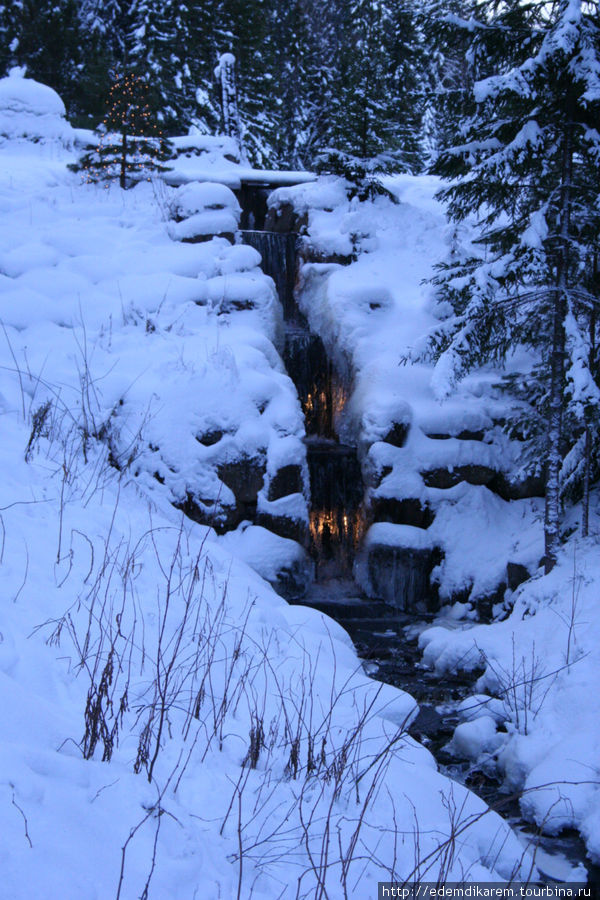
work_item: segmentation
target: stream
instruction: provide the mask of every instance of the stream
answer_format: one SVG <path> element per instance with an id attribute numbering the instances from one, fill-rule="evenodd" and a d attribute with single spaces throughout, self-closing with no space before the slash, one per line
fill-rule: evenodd
<path id="1" fill-rule="evenodd" d="M 422 665 L 417 634 L 435 619 L 433 614 L 409 614 L 379 601 L 369 600 L 352 578 L 353 562 L 365 527 L 362 505 L 364 489 L 356 448 L 339 442 L 335 424 L 352 387 L 336 374 L 320 337 L 312 333 L 295 299 L 297 235 L 243 230 L 241 238 L 261 252 L 263 272 L 273 277 L 283 307 L 286 326 L 284 364 L 297 389 L 305 416 L 307 456 L 311 491 L 310 520 L 310 552 L 314 562 L 314 581 L 305 597 L 297 603 L 315 608 L 333 618 L 348 632 L 367 673 L 375 679 L 396 686 L 413 696 L 421 708 L 408 733 L 431 751 L 443 773 L 467 786 L 508 821 L 526 843 L 536 846 L 536 863 L 546 883 L 576 880 L 575 868 L 586 866 L 589 885 L 600 886 L 600 867 L 589 864 L 583 842 L 575 830 L 564 831 L 557 836 L 540 835 L 536 827 L 522 818 L 518 798 L 503 791 L 500 777 L 450 753 L 447 746 L 459 721 L 457 706 L 472 693 L 478 673 L 437 676 Z"/>

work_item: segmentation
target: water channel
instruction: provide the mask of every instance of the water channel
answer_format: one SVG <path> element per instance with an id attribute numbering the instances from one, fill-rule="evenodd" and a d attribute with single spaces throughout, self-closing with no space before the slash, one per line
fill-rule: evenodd
<path id="1" fill-rule="evenodd" d="M 252 230 L 242 232 L 243 240 L 261 252 L 263 271 L 274 279 L 284 311 L 286 333 L 284 363 L 296 387 L 305 414 L 307 455 L 311 491 L 310 524 L 311 553 L 315 566 L 315 580 L 302 603 L 322 611 L 340 623 L 350 635 L 367 673 L 372 677 L 405 690 L 419 702 L 420 711 L 409 732 L 433 753 L 442 772 L 472 789 L 511 824 L 526 842 L 536 847 L 536 863 L 547 883 L 568 880 L 575 866 L 586 865 L 589 884 L 600 885 L 600 867 L 591 865 L 586 858 L 585 847 L 576 831 L 570 830 L 553 837 L 542 834 L 520 814 L 518 796 L 506 794 L 498 775 L 452 755 L 446 747 L 459 720 L 457 706 L 473 691 L 477 674 L 437 677 L 421 665 L 417 643 L 419 631 L 433 620 L 433 614 L 409 614 L 365 597 L 352 578 L 353 563 L 365 526 L 362 474 L 356 448 L 339 442 L 336 427 L 351 386 L 335 371 L 320 337 L 312 333 L 295 299 L 297 235 Z"/>

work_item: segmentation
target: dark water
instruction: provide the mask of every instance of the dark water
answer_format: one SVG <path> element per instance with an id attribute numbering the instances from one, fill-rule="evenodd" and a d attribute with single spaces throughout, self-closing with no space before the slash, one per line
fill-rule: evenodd
<path id="1" fill-rule="evenodd" d="M 296 281 L 297 249 L 298 236 L 292 233 L 286 234 L 256 230 L 242 230 L 241 234 L 243 242 L 255 248 L 261 255 L 263 272 L 273 278 L 284 313 L 285 321 L 293 321 L 298 313 L 294 295 L 294 290 Z"/>
<path id="2" fill-rule="evenodd" d="M 355 448 L 330 440 L 311 440 L 307 441 L 307 457 L 310 476 L 311 498 L 310 524 L 312 552 L 316 562 L 316 580 L 322 582 L 334 577 L 351 578 L 354 559 L 362 533 L 362 513 L 363 489 L 361 469 Z"/>

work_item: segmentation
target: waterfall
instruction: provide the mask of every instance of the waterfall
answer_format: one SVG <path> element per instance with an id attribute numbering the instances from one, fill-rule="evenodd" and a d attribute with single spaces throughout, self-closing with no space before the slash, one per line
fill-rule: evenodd
<path id="1" fill-rule="evenodd" d="M 354 558 L 362 533 L 363 518 L 361 512 L 363 493 L 362 475 L 356 449 L 333 441 L 311 439 L 307 443 L 307 455 L 310 477 L 311 497 L 310 528 L 313 554 L 316 561 L 316 575 L 318 582 L 334 577 L 351 578 Z"/>
<path id="2" fill-rule="evenodd" d="M 262 255 L 262 270 L 273 279 L 282 305 L 286 322 L 293 321 L 298 317 L 299 313 L 294 296 L 294 290 L 296 279 L 296 256 L 298 236 L 294 233 L 281 234 L 274 232 L 251 230 L 242 230 L 241 234 L 243 242 L 253 247 Z"/>

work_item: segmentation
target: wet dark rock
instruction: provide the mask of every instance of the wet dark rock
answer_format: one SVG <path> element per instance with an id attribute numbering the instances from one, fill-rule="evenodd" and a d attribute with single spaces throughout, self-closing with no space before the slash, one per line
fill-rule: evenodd
<path id="1" fill-rule="evenodd" d="M 298 214 L 291 203 L 283 203 L 276 206 L 270 207 L 267 213 L 265 223 L 265 230 L 273 231 L 279 233 L 299 233 L 307 228 L 308 224 L 308 213 L 304 213 Z"/>
<path id="2" fill-rule="evenodd" d="M 471 440 L 480 442 L 484 440 L 485 436 L 485 432 L 482 430 L 472 431 L 468 430 L 464 430 L 457 435 L 458 440 Z"/>
<path id="3" fill-rule="evenodd" d="M 209 233 L 204 233 L 181 238 L 182 243 L 196 244 L 211 241 L 215 237 L 220 237 L 228 240 L 231 244 L 235 244 L 235 235 L 232 233 L 217 233 L 213 234 Z"/>
<path id="4" fill-rule="evenodd" d="M 233 312 L 248 311 L 257 308 L 257 302 L 250 299 L 239 299 L 223 298 L 220 303 L 218 309 L 217 314 L 220 315 L 228 314 Z"/>
<path id="5" fill-rule="evenodd" d="M 489 466 L 478 464 L 466 464 L 468 465 L 457 466 L 452 469 L 438 468 L 431 470 L 422 473 L 424 483 L 429 487 L 447 489 L 463 481 L 473 485 L 489 485 L 497 476 L 497 472 Z"/>
<path id="6" fill-rule="evenodd" d="M 277 574 L 276 580 L 272 582 L 273 586 L 279 595 L 288 600 L 298 600 L 305 596 L 312 579 L 312 567 L 307 556 L 304 560 L 295 560 L 291 565 L 283 567 Z"/>
<path id="7" fill-rule="evenodd" d="M 530 578 L 530 574 L 527 568 L 521 564 L 509 562 L 507 565 L 507 580 L 509 589 L 512 591 L 516 590 L 519 586 Z"/>
<path id="8" fill-rule="evenodd" d="M 202 434 L 196 435 L 196 440 L 204 446 L 211 446 L 219 442 L 222 438 L 225 432 L 219 429 L 214 429 Z"/>
<path id="9" fill-rule="evenodd" d="M 503 499 L 508 500 L 512 500 L 525 499 L 537 497 L 544 497 L 545 491 L 545 486 L 544 477 L 540 475 L 533 475 L 520 480 L 516 479 L 511 479 L 510 476 L 504 473 L 497 473 L 493 479 L 488 483 L 488 487 L 495 493 Z"/>
<path id="10" fill-rule="evenodd" d="M 219 465 L 217 471 L 220 479 L 233 493 L 238 501 L 244 504 L 256 503 L 258 494 L 263 486 L 266 467 L 264 458 L 249 456 L 244 456 L 232 461 Z"/>
<path id="11" fill-rule="evenodd" d="M 374 522 L 389 522 L 414 526 L 425 529 L 431 525 L 435 517 L 434 513 L 428 505 L 422 505 L 417 498 L 407 498 L 403 499 L 374 496 L 371 501 L 371 515 Z"/>
<path id="12" fill-rule="evenodd" d="M 443 468 L 437 468 L 428 471 L 422 472 L 422 477 L 425 484 L 428 487 L 443 489 L 449 489 L 463 480 L 458 469 L 451 470 Z"/>
<path id="13" fill-rule="evenodd" d="M 505 593 L 507 586 L 505 582 L 501 582 L 494 591 L 487 595 L 479 598 L 475 602 L 475 606 L 480 620 L 486 622 L 491 622 L 494 618 L 494 607 L 503 602 Z"/>
<path id="14" fill-rule="evenodd" d="M 399 448 L 404 446 L 411 426 L 407 423 L 401 422 L 396 422 L 383 439 L 383 441 Z"/>
<path id="15" fill-rule="evenodd" d="M 470 464 L 456 467 L 463 480 L 472 485 L 487 485 L 497 474 L 495 470 L 488 466 L 477 464 Z"/>
<path id="16" fill-rule="evenodd" d="M 367 457 L 366 463 L 363 464 L 363 473 L 365 484 L 365 486 L 374 489 L 378 488 L 389 474 L 390 475 L 393 471 L 393 465 L 385 465 L 380 468 L 376 465 L 373 465 L 371 458 Z"/>
<path id="17" fill-rule="evenodd" d="M 237 527 L 244 517 L 238 508 L 232 505 L 227 505 L 215 500 L 198 498 L 192 492 L 188 492 L 184 501 L 174 503 L 175 508 L 180 509 L 188 518 L 200 524 L 214 528 L 217 533 L 222 534 Z"/>
<path id="18" fill-rule="evenodd" d="M 427 438 L 438 440 L 448 440 L 455 437 L 460 440 L 477 441 L 482 442 L 485 437 L 485 430 L 479 430 L 473 431 L 471 430 L 462 430 L 459 434 L 455 435 L 448 433 L 427 433 Z"/>
<path id="19" fill-rule="evenodd" d="M 343 266 L 348 266 L 356 259 L 355 255 L 351 254 L 327 253 L 327 252 L 309 245 L 305 245 L 302 249 L 302 257 L 305 262 L 324 264 L 335 264 Z"/>
<path id="20" fill-rule="evenodd" d="M 291 494 L 299 493 L 303 493 L 304 486 L 301 466 L 296 464 L 290 464 L 279 469 L 269 482 L 268 497 L 268 501 L 274 501 Z"/>
<path id="21" fill-rule="evenodd" d="M 262 511 L 257 514 L 256 524 L 263 527 L 276 534 L 284 538 L 294 540 L 302 546 L 307 548 L 309 541 L 308 524 L 303 520 L 281 515 L 278 516 L 267 512 Z"/>

